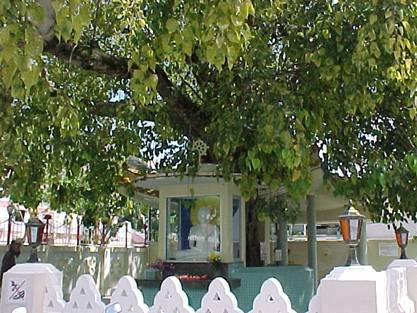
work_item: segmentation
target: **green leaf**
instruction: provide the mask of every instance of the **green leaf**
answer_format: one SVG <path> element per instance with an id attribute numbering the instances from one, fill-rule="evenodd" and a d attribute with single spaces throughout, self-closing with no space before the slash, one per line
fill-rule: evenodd
<path id="1" fill-rule="evenodd" d="M 169 18 L 166 23 L 166 27 L 169 33 L 171 34 L 175 32 L 178 29 L 179 25 L 177 20 L 173 18 Z"/>
<path id="2" fill-rule="evenodd" d="M 414 107 L 413 107 L 409 109 L 409 113 L 410 119 L 414 120 L 417 114 L 417 109 Z"/>
<path id="3" fill-rule="evenodd" d="M 373 42 L 372 41 L 370 48 L 370 52 L 377 58 L 379 58 L 381 55 L 381 53 L 378 47 L 377 43 Z"/>
<path id="4" fill-rule="evenodd" d="M 40 69 L 38 67 L 34 66 L 31 69 L 21 74 L 21 77 L 24 83 L 25 87 L 27 91 L 28 92 L 32 86 L 34 86 L 38 81 L 40 73 Z"/>
<path id="5" fill-rule="evenodd" d="M 227 36 L 228 40 L 234 43 L 240 43 L 240 37 L 237 32 L 237 31 L 232 29 L 228 29 L 227 32 Z"/>
<path id="6" fill-rule="evenodd" d="M 59 36 L 63 38 L 66 42 L 70 39 L 73 28 L 71 21 L 69 10 L 69 9 L 70 8 L 57 5 L 55 5 L 56 15 L 56 23 L 55 28 Z"/>
<path id="7" fill-rule="evenodd" d="M 372 25 L 376 23 L 378 19 L 377 15 L 373 14 L 371 14 L 369 18 L 370 24 Z"/>
<path id="8" fill-rule="evenodd" d="M 74 30 L 74 41 L 77 42 L 80 40 L 83 31 L 86 26 L 90 23 L 91 19 L 89 10 L 88 6 L 85 4 L 81 6 L 79 14 L 75 15 L 72 19 L 72 23 Z"/>
<path id="9" fill-rule="evenodd" d="M 206 53 L 207 61 L 212 64 L 216 63 L 215 62 L 216 57 L 217 53 L 217 48 L 214 46 L 208 46 L 206 49 Z"/>
<path id="10" fill-rule="evenodd" d="M 410 25 L 408 21 L 404 20 L 403 19 L 402 24 L 406 32 L 409 32 L 410 30 Z"/>
<path id="11" fill-rule="evenodd" d="M 25 96 L 25 89 L 21 80 L 19 79 L 15 79 L 12 86 L 11 91 L 11 96 L 17 99 L 21 99 L 23 100 Z"/>
<path id="12" fill-rule="evenodd" d="M 0 59 L 2 59 L 6 62 L 10 62 L 11 60 L 15 60 L 18 50 L 14 43 L 10 41 L 9 40 L 0 52 Z"/>
<path id="13" fill-rule="evenodd" d="M 260 169 L 261 165 L 262 164 L 260 159 L 256 158 L 252 158 L 251 161 L 252 167 L 253 165 L 254 170 L 256 170 Z"/>
<path id="14" fill-rule="evenodd" d="M 26 28 L 25 35 L 25 54 L 30 57 L 35 58 L 39 56 L 42 53 L 43 49 L 43 40 L 41 36 L 39 34 L 34 28 L 30 26 Z"/>
<path id="15" fill-rule="evenodd" d="M 10 37 L 10 31 L 8 27 L 6 26 L 1 28 L 0 29 L 0 46 L 6 46 L 8 41 L 9 41 Z"/>
<path id="16" fill-rule="evenodd" d="M 381 173 L 381 175 L 380 173 L 378 180 L 379 178 L 379 182 L 381 186 L 381 187 L 385 187 L 386 183 L 385 175 Z"/>
<path id="17" fill-rule="evenodd" d="M 292 176 L 292 182 L 294 182 L 300 179 L 301 175 L 301 171 L 297 169 L 293 171 Z"/>
<path id="18" fill-rule="evenodd" d="M 150 75 L 148 80 L 149 84 L 150 87 L 154 90 L 156 90 L 157 89 L 158 77 L 156 74 L 151 74 L 153 75 Z"/>
<path id="19" fill-rule="evenodd" d="M 7 62 L 3 70 L 3 80 L 6 87 L 11 87 L 15 78 L 15 74 L 17 70 L 17 66 L 15 62 L 13 61 L 9 61 L 11 62 Z"/>
<path id="20" fill-rule="evenodd" d="M 43 9 L 40 5 L 36 3 L 32 3 L 29 7 L 28 12 L 30 19 L 36 23 L 41 23 L 43 20 L 45 16 L 45 13 Z"/>
<path id="21" fill-rule="evenodd" d="M 255 9 L 253 5 L 252 1 L 248 0 L 245 0 L 243 6 L 243 12 L 245 17 L 247 17 L 249 15 L 255 15 Z"/>

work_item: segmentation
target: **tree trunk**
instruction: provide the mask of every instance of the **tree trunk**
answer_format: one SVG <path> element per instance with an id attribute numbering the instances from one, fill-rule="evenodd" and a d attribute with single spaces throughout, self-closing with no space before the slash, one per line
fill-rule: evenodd
<path id="1" fill-rule="evenodd" d="M 256 215 L 256 210 L 255 206 L 256 202 L 256 198 L 251 198 L 246 204 L 246 249 L 247 253 L 246 254 L 246 258 L 247 266 L 262 266 L 262 263 L 260 259 L 260 244 L 258 228 L 259 228 L 259 224 Z"/>

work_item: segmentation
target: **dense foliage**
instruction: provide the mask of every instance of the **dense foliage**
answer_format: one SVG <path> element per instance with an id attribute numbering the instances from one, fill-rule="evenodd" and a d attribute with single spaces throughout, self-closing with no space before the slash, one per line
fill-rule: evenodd
<path id="1" fill-rule="evenodd" d="M 123 163 L 129 155 L 136 155 L 145 160 L 157 159 L 156 168 L 168 171 L 174 164 L 181 172 L 195 165 L 196 159 L 190 149 L 194 140 L 201 138 L 211 147 L 207 160 L 219 164 L 219 171 L 229 178 L 234 171 L 242 173 L 239 183 L 245 195 L 253 197 L 260 182 L 274 189 L 285 186 L 292 195 L 304 195 L 310 187 L 310 168 L 320 153 L 325 171 L 343 194 L 361 201 L 376 219 L 382 214 L 388 219 L 400 219 L 408 215 L 414 218 L 417 207 L 416 101 L 417 5 L 414 0 L 327 0 L 209 0 L 199 1 L 177 0 L 14 0 L 1 0 L 0 5 L 0 153 L 1 183 L 5 192 L 18 201 L 33 207 L 42 197 L 61 209 L 90 207 L 98 210 L 121 207 L 126 199 L 118 194 Z"/>

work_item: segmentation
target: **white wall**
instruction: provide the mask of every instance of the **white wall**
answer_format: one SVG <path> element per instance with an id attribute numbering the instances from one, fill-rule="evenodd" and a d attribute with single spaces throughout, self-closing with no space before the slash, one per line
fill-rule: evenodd
<path id="1" fill-rule="evenodd" d="M 102 295 L 109 295 L 112 287 L 114 288 L 119 278 L 125 275 L 129 275 L 138 279 L 149 263 L 154 261 L 157 249 L 153 243 L 150 248 L 134 248 L 130 249 L 110 247 L 112 248 L 102 248 L 94 246 L 76 247 L 50 246 L 41 246 L 38 250 L 38 255 L 41 262 L 50 263 L 63 272 L 63 285 L 64 297 L 67 298 L 70 292 L 74 287 L 78 277 L 83 274 L 89 274 L 93 276 L 98 285 Z M 31 247 L 23 246 L 21 255 L 17 259 L 17 263 L 23 263 L 28 260 Z M 2 258 L 7 249 L 7 246 L 0 246 L 0 255 Z"/>

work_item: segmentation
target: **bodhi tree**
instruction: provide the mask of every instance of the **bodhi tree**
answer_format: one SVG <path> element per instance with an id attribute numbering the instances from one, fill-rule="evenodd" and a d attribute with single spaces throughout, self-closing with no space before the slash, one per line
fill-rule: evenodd
<path id="1" fill-rule="evenodd" d="M 416 103 L 417 4 L 411 0 L 336 1 L 276 0 L 215 0 L 199 1 L 177 0 L 90 0 L 3 0 L 0 4 L 0 151 L 1 183 L 5 192 L 24 204 L 32 205 L 47 194 L 54 207 L 72 209 L 80 206 L 79 200 L 112 205 L 123 175 L 122 164 L 129 155 L 136 155 L 146 161 L 156 159 L 155 169 L 184 171 L 196 165 L 196 158 L 190 149 L 198 137 L 210 145 L 207 161 L 218 163 L 218 172 L 231 180 L 233 171 L 242 173 L 237 183 L 248 198 L 256 199 L 256 186 L 263 183 L 274 191 L 283 185 L 293 197 L 305 195 L 309 191 L 311 166 L 320 154 L 323 168 L 340 193 L 360 201 L 375 219 L 389 221 L 407 218 L 416 219 L 417 202 Z"/>

